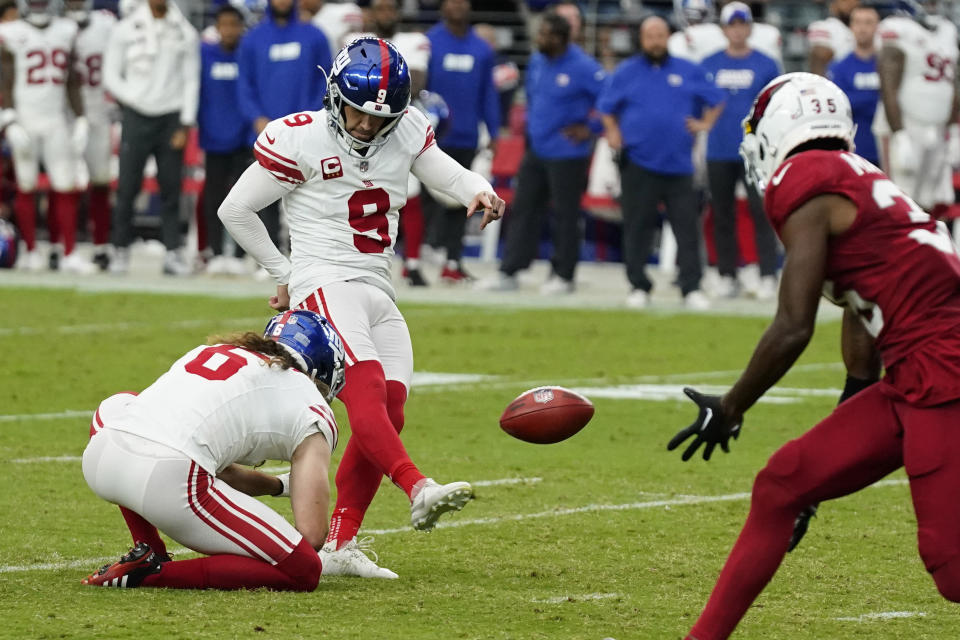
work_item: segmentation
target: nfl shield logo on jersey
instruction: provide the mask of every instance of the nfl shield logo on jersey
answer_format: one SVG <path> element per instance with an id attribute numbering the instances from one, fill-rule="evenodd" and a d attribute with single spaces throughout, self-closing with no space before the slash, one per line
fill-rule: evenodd
<path id="1" fill-rule="evenodd" d="M 326 180 L 342 177 L 343 173 L 341 162 L 338 156 L 322 159 L 321 164 L 323 179 Z"/>
<path id="2" fill-rule="evenodd" d="M 549 388 L 543 388 L 534 390 L 533 396 L 533 400 L 537 403 L 544 404 L 551 402 L 554 398 L 553 390 Z"/>

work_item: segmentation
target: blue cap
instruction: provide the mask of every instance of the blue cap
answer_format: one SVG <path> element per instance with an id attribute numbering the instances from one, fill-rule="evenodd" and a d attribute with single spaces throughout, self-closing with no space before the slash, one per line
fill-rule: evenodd
<path id="1" fill-rule="evenodd" d="M 752 13 L 750 8 L 747 4 L 737 1 L 730 3 L 723 7 L 720 17 L 720 21 L 721 25 L 728 25 L 736 20 L 740 20 L 746 23 L 752 23 Z"/>

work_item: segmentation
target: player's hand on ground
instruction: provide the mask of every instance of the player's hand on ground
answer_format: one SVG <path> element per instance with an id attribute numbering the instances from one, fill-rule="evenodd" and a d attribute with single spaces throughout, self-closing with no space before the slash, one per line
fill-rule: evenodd
<path id="1" fill-rule="evenodd" d="M 480 225 L 480 229 L 485 228 L 489 223 L 502 217 L 505 209 L 505 201 L 500 198 L 493 192 L 484 191 L 477 194 L 473 199 L 468 207 L 466 214 L 468 218 L 474 214 L 479 209 L 483 209 L 483 218 Z"/>
<path id="2" fill-rule="evenodd" d="M 277 286 L 277 294 L 271 297 L 269 301 L 270 307 L 278 311 L 285 311 L 289 309 L 290 299 L 288 291 L 288 285 L 284 284 Z"/>
<path id="3" fill-rule="evenodd" d="M 670 441 L 667 448 L 671 451 L 692 436 L 692 440 L 682 455 L 682 460 L 687 461 L 694 455 L 701 445 L 706 445 L 703 452 L 703 459 L 708 461 L 718 443 L 724 452 L 729 453 L 729 440 L 738 438 L 743 419 L 742 416 L 730 417 L 725 415 L 722 409 L 720 396 L 702 394 L 691 388 L 685 388 L 684 393 L 697 404 L 699 411 L 697 419 L 689 426 L 678 432 Z"/>

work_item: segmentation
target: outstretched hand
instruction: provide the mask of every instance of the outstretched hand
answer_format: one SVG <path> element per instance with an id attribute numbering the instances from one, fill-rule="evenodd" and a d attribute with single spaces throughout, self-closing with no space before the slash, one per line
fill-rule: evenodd
<path id="1" fill-rule="evenodd" d="M 697 419 L 689 426 L 678 432 L 669 442 L 667 447 L 671 452 L 692 435 L 694 438 L 682 455 L 682 460 L 687 461 L 693 456 L 702 444 L 706 443 L 703 453 L 703 459 L 708 461 L 718 443 L 724 452 L 729 453 L 729 438 L 738 439 L 743 419 L 742 415 L 733 417 L 726 416 L 721 407 L 721 397 L 702 394 L 691 388 L 684 388 L 684 393 L 699 406 L 699 414 Z"/>
<path id="2" fill-rule="evenodd" d="M 480 229 L 484 229 L 489 223 L 502 217 L 505 209 L 505 201 L 498 197 L 494 192 L 483 191 L 475 195 L 467 209 L 466 215 L 469 219 L 478 209 L 483 208 L 483 218 L 480 225 Z"/>

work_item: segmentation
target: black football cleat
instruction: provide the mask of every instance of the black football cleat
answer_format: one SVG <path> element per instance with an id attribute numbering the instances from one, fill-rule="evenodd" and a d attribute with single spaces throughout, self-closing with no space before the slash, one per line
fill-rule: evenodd
<path id="1" fill-rule="evenodd" d="M 102 272 L 106 272 L 109 268 L 110 262 L 110 258 L 109 254 L 105 251 L 100 251 L 95 253 L 92 259 L 92 261 Z"/>
<path id="2" fill-rule="evenodd" d="M 787 552 L 792 552 L 799 544 L 807 532 L 811 518 L 815 517 L 817 513 L 819 504 L 817 503 L 807 507 L 802 510 L 795 520 L 794 527 L 790 540 Z"/>
<path id="3" fill-rule="evenodd" d="M 403 277 L 407 282 L 409 286 L 416 287 L 425 287 L 430 285 L 428 283 L 422 274 L 419 268 L 405 268 L 403 270 Z"/>
<path id="4" fill-rule="evenodd" d="M 147 576 L 161 572 L 161 561 L 149 545 L 140 542 L 117 562 L 111 565 L 106 565 L 80 582 L 85 585 L 124 588 L 137 588 Z"/>

